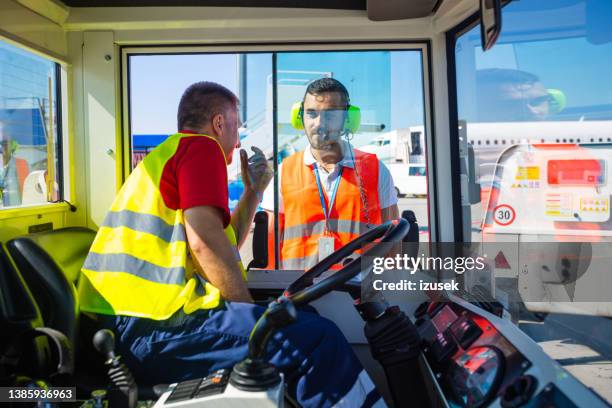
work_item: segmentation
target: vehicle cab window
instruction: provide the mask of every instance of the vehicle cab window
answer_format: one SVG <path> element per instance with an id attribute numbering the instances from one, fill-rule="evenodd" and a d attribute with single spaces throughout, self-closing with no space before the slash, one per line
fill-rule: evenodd
<path id="1" fill-rule="evenodd" d="M 13 43 L 0 39 L 0 127 L 0 210 L 57 202 L 65 198 L 63 170 L 62 115 L 61 103 L 62 95 L 61 78 L 63 69 L 58 63 L 27 50 Z"/>
<path id="2" fill-rule="evenodd" d="M 400 216 L 404 210 L 414 211 L 420 226 L 421 241 L 427 241 L 429 237 L 427 174 L 427 137 L 423 47 L 408 46 L 390 50 L 335 50 L 315 52 L 294 51 L 288 52 L 202 53 L 184 53 L 174 50 L 151 55 L 146 49 L 130 48 L 123 51 L 129 66 L 128 92 L 124 92 L 129 110 L 128 131 L 130 136 L 126 150 L 131 152 L 127 172 L 131 171 L 151 150 L 177 130 L 175 112 L 182 90 L 192 83 L 204 80 L 218 82 L 234 92 L 240 99 L 240 112 L 243 125 L 239 131 L 241 147 L 251 156 L 253 146 L 260 148 L 276 169 L 274 178 L 263 195 L 260 209 L 269 212 L 268 255 L 267 269 L 305 269 L 304 265 L 282 265 L 282 248 L 286 240 L 292 239 L 292 229 L 284 229 L 285 206 L 282 181 L 283 174 L 289 158 L 296 154 L 304 154 L 311 175 L 316 160 L 311 151 L 306 123 L 321 123 L 315 131 L 323 134 L 335 120 L 339 127 L 336 135 L 342 158 L 335 175 L 323 174 L 322 195 L 329 202 L 333 188 L 325 188 L 325 180 L 330 181 L 339 173 L 341 167 L 348 167 L 345 175 L 354 170 L 354 164 L 366 153 L 374 165 L 356 169 L 354 181 L 359 188 L 351 189 L 353 185 L 339 185 L 337 199 L 341 203 L 349 193 L 356 207 L 380 206 L 377 210 L 397 208 L 394 216 Z M 338 81 L 346 89 L 348 98 L 343 98 L 339 107 L 300 107 L 309 84 L 324 78 Z M 237 149 L 228 168 L 229 211 L 235 207 L 244 189 L 239 154 Z M 252 237 L 241 247 L 241 256 L 246 266 L 252 258 Z M 312 199 L 315 213 L 323 213 L 318 194 Z M 341 234 L 348 233 L 350 220 L 343 216 Z M 362 188 L 369 182 L 376 187 L 372 191 Z M 315 194 L 317 190 L 312 183 L 308 194 Z M 318 231 L 324 223 L 309 226 Z M 175 75 L 169 76 L 163 73 L 171 69 Z M 380 221 L 370 220 L 373 226 Z M 354 232 L 365 232 L 358 228 Z"/>
<path id="3" fill-rule="evenodd" d="M 480 26 L 473 25 L 454 34 L 454 50 L 457 90 L 457 118 L 460 124 L 459 143 L 468 145 L 474 158 L 468 175 L 479 188 L 479 196 L 462 188 L 464 241 L 480 244 L 480 251 L 490 257 L 489 273 L 468 282 L 468 289 L 483 288 L 504 306 L 514 322 L 571 372 L 588 385 L 597 383 L 577 360 L 592 352 L 598 362 L 589 366 L 590 373 L 600 372 L 609 362 L 605 356 L 610 345 L 609 337 L 600 337 L 599 330 L 604 327 L 610 328 L 609 262 L 612 221 L 610 216 L 612 147 L 608 140 L 612 127 L 612 82 L 607 80 L 612 62 L 612 39 L 606 18 L 612 11 L 612 3 L 591 1 L 551 2 L 528 0 L 511 2 L 503 8 L 503 31 L 492 50 L 483 52 L 480 45 Z M 558 339 L 570 339 L 582 349 L 570 351 Z M 597 392 L 610 402 L 612 398 L 609 390 L 595 386 Z M 559 354 L 568 351 L 565 361 Z"/>

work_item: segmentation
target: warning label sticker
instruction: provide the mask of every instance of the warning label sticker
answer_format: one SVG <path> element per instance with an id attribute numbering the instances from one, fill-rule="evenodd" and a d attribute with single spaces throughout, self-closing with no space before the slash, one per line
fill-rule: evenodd
<path id="1" fill-rule="evenodd" d="M 517 171 L 515 179 L 520 180 L 535 181 L 540 180 L 540 166 L 518 166 Z"/>
<path id="2" fill-rule="evenodd" d="M 610 216 L 610 201 L 609 196 L 596 195 L 592 196 L 581 196 L 579 202 L 579 216 L 580 220 L 590 222 L 607 222 Z"/>
<path id="3" fill-rule="evenodd" d="M 590 198 L 580 197 L 580 211 L 597 212 L 609 212 L 609 202 L 608 198 L 600 197 L 588 197 Z"/>
<path id="4" fill-rule="evenodd" d="M 548 193 L 545 197 L 545 213 L 548 218 L 555 220 L 573 218 L 572 196 L 571 194 L 555 193 Z"/>
<path id="5" fill-rule="evenodd" d="M 519 166 L 516 171 L 515 180 L 512 184 L 510 188 L 540 188 L 540 166 Z"/>

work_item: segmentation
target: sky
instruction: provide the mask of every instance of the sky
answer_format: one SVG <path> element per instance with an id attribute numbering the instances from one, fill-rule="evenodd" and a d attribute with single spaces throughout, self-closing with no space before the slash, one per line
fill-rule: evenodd
<path id="1" fill-rule="evenodd" d="M 237 56 L 233 54 L 211 54 L 207 55 L 155 55 L 131 56 L 129 61 L 130 77 L 130 107 L 132 134 L 170 134 L 176 132 L 176 116 L 178 103 L 184 90 L 193 83 L 205 80 L 219 83 L 236 93 L 238 92 L 237 71 Z"/>
<path id="2" fill-rule="evenodd" d="M 279 100 L 283 101 L 283 106 L 279 105 L 279 121 L 287 121 L 291 103 L 299 101 L 309 80 L 328 74 L 341 81 L 349 91 L 351 102 L 362 109 L 362 122 L 384 124 L 387 129 L 423 124 L 423 106 L 421 53 L 417 51 L 364 51 L 360 52 L 287 52 L 278 54 L 277 63 Z M 198 55 L 139 55 L 130 57 L 130 99 L 132 134 L 168 134 L 176 131 L 176 111 L 182 92 L 192 83 L 203 80 L 218 82 L 241 96 L 239 85 L 239 56 L 235 54 L 202 54 Z M 253 53 L 246 56 L 247 87 L 245 100 L 247 111 L 247 120 L 261 118 L 271 100 L 272 53 Z"/>

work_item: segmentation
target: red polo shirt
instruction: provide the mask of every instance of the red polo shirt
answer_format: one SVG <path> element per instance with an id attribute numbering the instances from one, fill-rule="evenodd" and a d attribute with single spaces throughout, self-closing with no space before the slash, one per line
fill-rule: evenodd
<path id="1" fill-rule="evenodd" d="M 218 143 L 207 137 L 196 137 L 182 138 L 174 155 L 167 162 L 162 173 L 160 185 L 160 192 L 166 205 L 172 209 L 186 209 L 198 206 L 211 206 L 218 209 L 223 221 L 224 228 L 230 224 L 230 214 L 228 206 L 228 184 L 227 169 L 223 153 Z M 180 133 L 191 133 L 185 130 Z"/>

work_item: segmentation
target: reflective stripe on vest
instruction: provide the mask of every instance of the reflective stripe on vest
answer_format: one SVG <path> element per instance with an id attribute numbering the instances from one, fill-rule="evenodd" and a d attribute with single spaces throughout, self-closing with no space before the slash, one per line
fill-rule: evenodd
<path id="1" fill-rule="evenodd" d="M 281 250 L 281 264 L 284 269 L 307 269 L 318 263 L 318 239 L 325 234 L 325 218 L 321 204 L 312 165 L 307 167 L 303 161 L 303 151 L 285 159 L 282 166 L 281 189 L 284 208 L 284 220 L 281 224 L 282 237 Z M 359 189 L 359 183 L 353 168 L 344 167 L 335 202 L 329 219 L 330 235 L 335 239 L 335 249 L 339 248 L 368 230 L 366 215 Z M 381 223 L 381 211 L 378 193 L 378 176 L 379 164 L 375 155 L 355 150 L 355 166 L 365 193 L 370 224 L 377 225 Z M 328 204 L 330 197 L 326 197 Z"/>
<path id="2" fill-rule="evenodd" d="M 159 189 L 161 175 L 165 165 L 175 153 L 182 137 L 208 137 L 204 135 L 174 134 L 145 157 L 128 178 L 115 199 L 111 208 L 97 234 L 83 267 L 78 290 L 81 310 L 95 313 L 141 317 L 159 320 L 166 319 L 182 307 L 186 314 L 196 310 L 218 307 L 221 298 L 219 290 L 196 274 L 189 258 L 183 211 L 167 208 Z M 232 227 L 228 226 L 225 231 L 244 277 L 246 277 L 236 245 L 236 238 Z"/>

